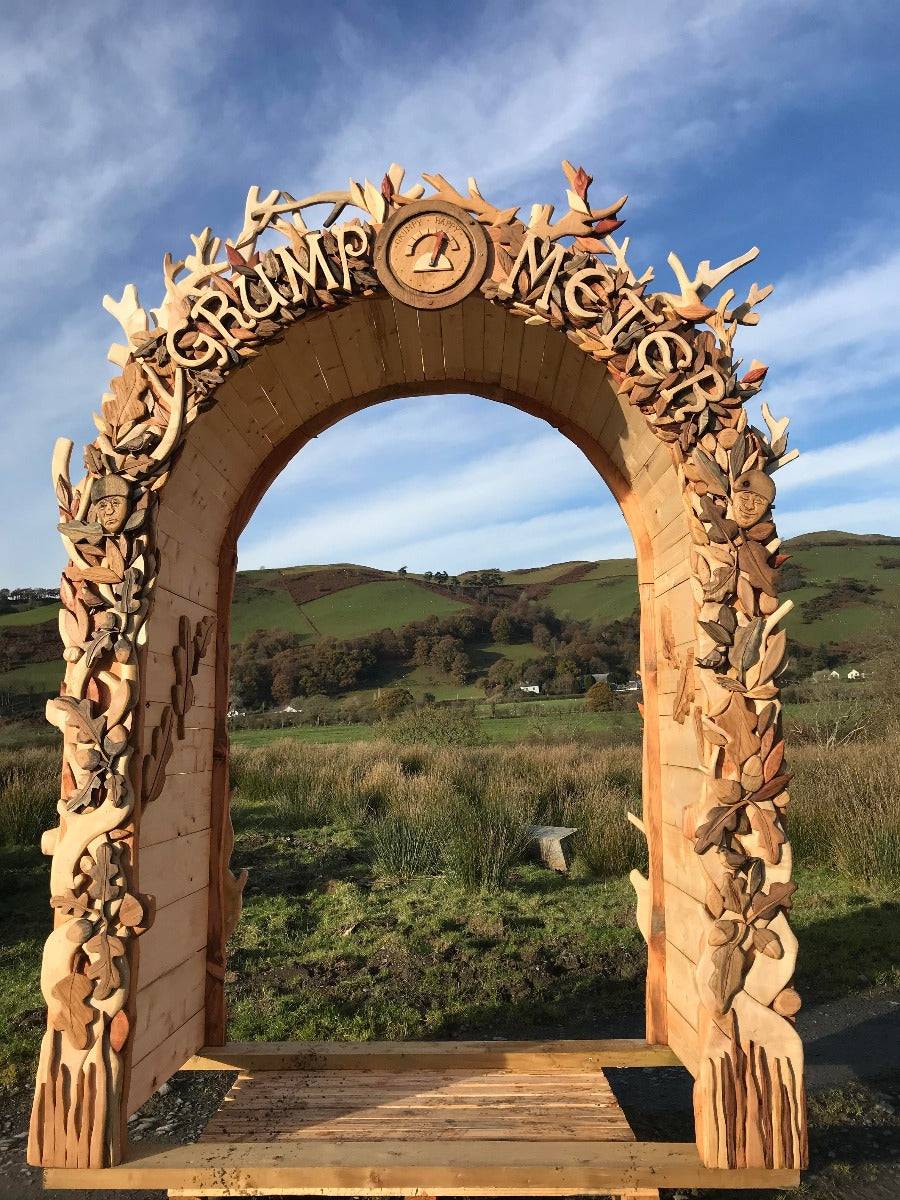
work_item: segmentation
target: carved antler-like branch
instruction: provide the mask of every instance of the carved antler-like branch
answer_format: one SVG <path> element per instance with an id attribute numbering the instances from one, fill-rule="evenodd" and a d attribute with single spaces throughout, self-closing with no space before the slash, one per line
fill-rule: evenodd
<path id="1" fill-rule="evenodd" d="M 689 277 L 680 259 L 674 252 L 670 253 L 667 260 L 681 289 L 680 294 L 664 292 L 658 293 L 678 314 L 689 319 L 701 319 L 711 315 L 716 311 L 703 303 L 704 298 L 731 274 L 756 258 L 759 253 L 758 247 L 752 247 L 748 251 L 714 269 L 708 259 L 699 263 L 693 280 Z"/>
<path id="2" fill-rule="evenodd" d="M 537 204 L 532 207 L 528 229 L 539 237 L 553 242 L 564 236 L 595 240 L 611 233 L 623 224 L 616 216 L 627 201 L 627 195 L 623 195 L 610 205 L 601 209 L 592 209 L 588 202 L 588 190 L 594 179 L 581 167 L 576 169 L 567 159 L 561 164 L 569 185 L 566 193 L 569 207 L 565 215 L 551 224 L 554 208 L 552 204 Z M 582 248 L 603 249 L 597 246 L 586 245 Z"/>
<path id="3" fill-rule="evenodd" d="M 458 191 L 440 174 L 431 174 L 423 172 L 422 178 L 435 189 L 435 198 L 454 204 L 475 215 L 485 223 L 493 225 L 506 225 L 514 220 L 518 212 L 518 207 L 501 210 L 484 199 L 473 176 L 468 178 L 468 194 L 464 195 Z"/>

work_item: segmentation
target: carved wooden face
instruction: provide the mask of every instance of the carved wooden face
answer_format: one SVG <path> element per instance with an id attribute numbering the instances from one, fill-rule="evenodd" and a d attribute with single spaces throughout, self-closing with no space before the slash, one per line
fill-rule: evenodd
<path id="1" fill-rule="evenodd" d="M 774 497 L 775 489 L 770 477 L 760 470 L 749 470 L 739 477 L 734 484 L 732 500 L 734 519 L 741 529 L 747 529 L 757 524 L 768 510 Z"/>
<path id="2" fill-rule="evenodd" d="M 118 534 L 124 526 L 128 516 L 128 501 L 125 496 L 111 495 L 102 498 L 95 502 L 93 517 L 100 524 L 105 533 L 112 535 Z"/>

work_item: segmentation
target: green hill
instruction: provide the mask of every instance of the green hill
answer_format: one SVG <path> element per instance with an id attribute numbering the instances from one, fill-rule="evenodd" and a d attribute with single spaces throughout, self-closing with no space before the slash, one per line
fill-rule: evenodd
<path id="1" fill-rule="evenodd" d="M 508 571 L 485 570 L 468 572 L 456 577 L 392 572 L 346 563 L 239 572 L 233 605 L 232 640 L 237 645 L 256 631 L 284 631 L 311 645 L 323 638 L 352 639 L 436 617 L 441 619 L 475 605 L 513 603 L 526 597 L 548 608 L 562 620 L 590 621 L 599 626 L 628 618 L 637 608 L 636 567 L 633 559 L 567 562 Z M 813 650 L 822 645 L 845 660 L 865 661 L 868 649 L 896 620 L 900 605 L 900 538 L 824 531 L 785 541 L 782 595 L 795 603 L 786 625 L 795 644 Z M 55 690 L 62 673 L 55 606 L 37 598 L 0 611 L 0 699 L 31 696 L 35 701 Z M 440 698 L 481 693 L 480 679 L 501 658 L 520 665 L 537 654 L 530 641 L 506 642 L 490 641 L 469 647 L 472 675 L 466 684 L 455 683 L 426 667 L 396 668 L 382 682 L 403 682 L 417 692 L 430 691 Z"/>

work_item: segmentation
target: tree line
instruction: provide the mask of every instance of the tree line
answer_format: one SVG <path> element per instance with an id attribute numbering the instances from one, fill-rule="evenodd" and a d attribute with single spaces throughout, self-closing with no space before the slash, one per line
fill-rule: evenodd
<path id="1" fill-rule="evenodd" d="M 255 631 L 234 650 L 232 661 L 232 705 L 241 709 L 262 709 L 285 705 L 295 698 L 336 695 L 375 685 L 414 667 L 425 667 L 435 676 L 463 686 L 478 675 L 478 652 L 495 645 L 528 644 L 534 651 L 517 661 L 502 656 L 491 664 L 482 681 L 488 695 L 497 696 L 515 692 L 521 683 L 540 684 L 544 692 L 567 694 L 587 690 L 595 673 L 609 673 L 612 682 L 623 681 L 637 669 L 639 636 L 637 616 L 603 625 L 564 619 L 540 603 L 521 598 L 510 604 L 477 604 L 443 617 L 435 616 L 350 639 L 321 638 L 313 643 L 286 631 Z"/>

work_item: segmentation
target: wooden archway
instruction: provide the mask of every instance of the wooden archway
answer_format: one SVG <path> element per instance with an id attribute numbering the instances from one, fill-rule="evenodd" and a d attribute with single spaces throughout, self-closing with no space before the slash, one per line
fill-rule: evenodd
<path id="1" fill-rule="evenodd" d="M 403 170 L 393 165 L 382 182 L 296 200 L 285 192 L 249 193 L 242 231 L 228 244 L 204 230 L 183 262 L 165 262 L 166 297 L 151 322 L 131 286 L 110 308 L 127 336 L 109 355 L 122 370 L 104 399 L 80 483 L 69 479 L 70 441 L 57 443 L 52 477 L 70 561 L 60 587 L 67 676 L 47 715 L 64 736 L 60 826 L 46 835 L 55 923 L 45 949 L 41 983 L 49 1014 L 37 1078 L 28 1160 L 54 1170 L 53 1186 L 83 1186 L 81 1170 L 122 1162 L 126 1117 L 201 1048 L 223 1045 L 226 941 L 239 912 L 242 880 L 231 875 L 226 713 L 230 605 L 237 537 L 272 480 L 307 440 L 348 414 L 395 396 L 465 391 L 502 401 L 548 421 L 582 449 L 616 496 L 635 542 L 641 603 L 641 663 L 645 700 L 643 827 L 649 844 L 649 878 L 633 873 L 640 927 L 648 943 L 647 1047 L 669 1047 L 693 1076 L 698 1150 L 707 1185 L 733 1186 L 757 1167 L 789 1183 L 806 1158 L 801 1044 L 792 1023 L 800 1001 L 791 985 L 797 946 L 786 917 L 794 885 L 782 818 L 788 800 L 777 679 L 786 648 L 777 593 L 779 542 L 771 519 L 772 471 L 787 460 L 785 422 L 767 416 L 768 437 L 750 425 L 743 404 L 759 390 L 767 368 L 755 362 L 740 378 L 731 340 L 769 291 L 754 284 L 741 304 L 730 289 L 712 306 L 707 295 L 756 251 L 713 270 L 703 262 L 693 277 L 670 255 L 680 292 L 649 292 L 651 270 L 637 278 L 614 234 L 624 199 L 602 210 L 589 206 L 587 174 L 566 164 L 568 209 L 554 222 L 552 206 L 536 205 L 527 224 L 483 199 L 474 182 L 459 194 L 439 175 L 403 192 Z M 322 230 L 309 230 L 301 214 L 321 203 L 331 207 Z M 259 236 L 276 231 L 286 239 L 276 249 L 257 250 Z M 363 215 L 338 224 L 348 205 Z"/>

